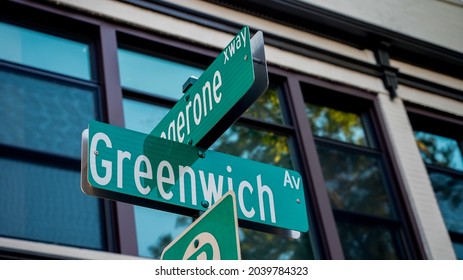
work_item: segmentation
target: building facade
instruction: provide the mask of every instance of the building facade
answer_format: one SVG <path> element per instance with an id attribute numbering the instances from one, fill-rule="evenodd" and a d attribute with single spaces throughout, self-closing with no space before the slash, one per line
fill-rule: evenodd
<path id="1" fill-rule="evenodd" d="M 261 229 L 250 226 L 240 228 L 242 259 L 463 259 L 463 47 L 463 39 L 459 34 L 463 27 L 463 4 L 457 0 L 390 0 L 379 2 L 361 0 L 349 1 L 289 0 L 285 1 L 171 0 L 165 1 L 143 0 L 68 0 L 52 1 L 13 0 L 0 2 L 0 259 L 68 259 L 159 258 L 163 248 L 193 222 L 193 217 L 184 213 L 164 211 L 86 196 L 80 191 L 81 133 L 92 119 L 148 134 L 182 95 L 182 85 L 192 75 L 199 76 L 243 26 L 249 26 L 252 33 L 263 30 L 270 83 L 267 91 L 211 146 L 213 150 L 298 171 L 302 175 L 310 230 L 306 233 L 277 229 Z"/>

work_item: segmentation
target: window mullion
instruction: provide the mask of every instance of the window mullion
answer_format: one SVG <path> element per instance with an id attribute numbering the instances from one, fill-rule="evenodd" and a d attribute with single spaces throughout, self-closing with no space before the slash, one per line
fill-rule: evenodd
<path id="1" fill-rule="evenodd" d="M 432 171 L 448 174 L 452 176 L 455 176 L 463 178 L 463 173 L 462 171 L 458 171 L 453 169 L 440 166 L 437 165 L 425 164 L 426 168 L 429 171 L 427 172 Z"/>
<path id="2" fill-rule="evenodd" d="M 335 216 L 349 219 L 353 219 L 364 222 L 372 223 L 381 223 L 382 225 L 386 225 L 390 226 L 393 225 L 399 228 L 401 225 L 400 221 L 396 219 L 386 217 L 382 216 L 371 215 L 363 213 L 358 212 L 354 212 L 336 208 L 332 208 L 333 211 Z"/>
<path id="3" fill-rule="evenodd" d="M 314 135 L 314 139 L 318 146 L 319 145 L 330 146 L 335 147 L 338 149 L 343 149 L 343 150 L 359 152 L 378 156 L 379 157 L 381 156 L 381 152 L 379 150 L 351 144 L 338 141 L 326 138 L 323 138 L 315 136 Z"/>
<path id="4" fill-rule="evenodd" d="M 255 118 L 248 117 L 242 116 L 236 122 L 253 128 L 262 129 L 287 135 L 293 134 L 294 130 L 291 126 L 263 121 Z"/>

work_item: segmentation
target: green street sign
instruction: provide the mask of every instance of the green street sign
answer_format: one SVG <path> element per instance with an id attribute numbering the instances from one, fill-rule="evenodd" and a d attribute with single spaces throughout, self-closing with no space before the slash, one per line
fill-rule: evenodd
<path id="1" fill-rule="evenodd" d="M 192 86 L 188 89 L 184 95 L 153 130 L 150 135 L 182 143 L 186 143 L 206 149 L 211 145 L 264 93 L 268 86 L 268 76 L 264 50 L 263 35 L 261 31 L 257 32 L 251 40 L 249 28 L 246 26 L 239 32 Z"/>
<path id="2" fill-rule="evenodd" d="M 173 241 L 163 250 L 161 260 L 240 260 L 240 247 L 238 231 L 238 225 L 236 203 L 235 195 L 233 191 L 228 191 L 225 195 L 193 223 L 179 236 Z"/>
<path id="3" fill-rule="evenodd" d="M 86 194 L 163 210 L 185 214 L 192 214 L 198 210 L 203 211 L 216 202 L 228 191 L 232 190 L 237 194 L 238 218 L 243 221 L 245 226 L 260 229 L 264 226 L 276 227 L 304 232 L 308 231 L 308 222 L 302 178 L 299 172 L 216 152 L 202 150 L 196 147 L 93 121 L 89 125 L 89 129 L 84 131 L 82 141 L 82 189 Z"/>

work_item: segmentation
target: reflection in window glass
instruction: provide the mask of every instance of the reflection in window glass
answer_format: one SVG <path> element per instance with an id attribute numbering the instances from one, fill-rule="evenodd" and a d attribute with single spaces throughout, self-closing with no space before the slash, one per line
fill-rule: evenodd
<path id="1" fill-rule="evenodd" d="M 277 85 L 270 84 L 266 92 L 255 102 L 253 104 L 243 115 L 249 117 L 259 119 L 267 122 L 278 123 L 283 123 L 283 117 L 281 109 L 280 104 L 278 93 L 280 89 Z"/>
<path id="2" fill-rule="evenodd" d="M 243 126 L 233 125 L 212 145 L 210 149 L 244 158 L 262 162 L 290 169 L 293 169 L 289 152 L 288 137 L 277 135 L 271 132 L 248 128 Z"/>
<path id="3" fill-rule="evenodd" d="M 288 137 L 277 135 L 271 132 L 254 129 L 238 125 L 232 125 L 210 148 L 216 151 L 282 167 L 292 169 L 292 164 L 289 152 Z M 314 259 L 313 251 L 309 236 L 305 233 L 298 239 L 240 228 L 240 243 L 242 255 L 242 259 Z"/>
<path id="4" fill-rule="evenodd" d="M 393 216 L 392 209 L 387 192 L 382 169 L 378 161 L 375 157 L 334 149 L 333 147 L 329 148 L 318 145 L 317 149 L 322 167 L 325 184 L 328 190 L 331 203 L 333 208 L 373 215 L 388 217 Z"/>
<path id="5" fill-rule="evenodd" d="M 463 245 L 459 242 L 463 236 L 463 177 L 459 174 L 463 169 L 463 155 L 461 149 L 458 144 L 457 140 L 450 138 L 422 131 L 415 131 L 415 139 L 421 156 L 427 167 L 430 180 L 444 221 L 452 239 L 455 252 L 458 259 L 463 259 Z"/>
<path id="6" fill-rule="evenodd" d="M 46 70 L 87 80 L 91 80 L 91 74 L 89 45 L 35 31 L 12 25 L 0 22 L 0 59 L 37 68 Z"/>
<path id="7" fill-rule="evenodd" d="M 80 170 L 69 170 L 38 164 L 23 161 L 0 158 L 0 170 L 5 171 L 0 174 L 0 235 L 52 243 L 104 250 L 104 244 L 100 218 L 100 208 L 98 199 L 83 195 L 80 189 Z"/>
<path id="8" fill-rule="evenodd" d="M 443 166 L 461 171 L 463 171 L 463 157 L 460 149 L 456 140 L 433 134 L 424 132 L 419 132 L 415 132 L 416 141 L 421 155 L 426 164 Z"/>
<path id="9" fill-rule="evenodd" d="M 448 230 L 463 234 L 463 181 L 454 176 L 439 172 L 429 171 L 429 174 L 435 194 L 437 200 L 439 204 L 440 209 Z"/>
<path id="10" fill-rule="evenodd" d="M 240 243 L 242 258 L 244 260 L 293 260 L 314 259 L 312 247 L 308 234 L 303 234 L 300 238 L 296 239 L 281 236 L 247 229 L 240 229 Z"/>
<path id="11" fill-rule="evenodd" d="M 128 129 L 134 130 L 142 133 L 149 134 L 154 128 L 170 110 L 169 108 L 163 107 L 156 105 L 149 104 L 145 102 L 138 101 L 127 98 L 123 98 L 123 104 L 125 119 L 125 124 Z"/>
<path id="12" fill-rule="evenodd" d="M 368 116 L 364 110 L 358 113 L 344 111 L 324 106 L 314 105 L 306 102 L 306 113 L 315 138 L 317 151 L 319 158 L 324 180 L 336 220 L 336 223 L 344 254 L 347 259 L 398 259 L 403 258 L 400 224 L 389 193 L 389 182 L 386 178 L 385 169 L 382 156 L 374 146 L 373 137 L 367 127 Z M 345 146 L 343 143 L 354 144 Z"/>
<path id="13" fill-rule="evenodd" d="M 151 258 L 160 259 L 163 250 L 192 223 L 192 218 L 185 216 L 151 209 L 137 206 L 135 208 L 135 218 L 138 247 L 138 252 L 140 256 Z"/>
<path id="14" fill-rule="evenodd" d="M 80 142 L 82 131 L 87 127 L 90 120 L 94 119 L 96 114 L 95 97 L 95 90 L 79 86 L 62 83 L 49 79 L 4 70 L 0 67 L 0 103 L 3 107 L 0 111 L 0 143 L 22 148 L 80 159 L 81 146 Z"/>
<path id="15" fill-rule="evenodd" d="M 383 259 L 388 260 L 398 259 L 400 258 L 394 231 L 392 229 L 379 225 L 365 225 L 357 224 L 352 221 L 348 222 L 342 221 L 337 221 L 337 226 L 346 259 L 352 259 L 363 260 L 376 259 L 380 260 Z"/>
<path id="16" fill-rule="evenodd" d="M 365 130 L 360 115 L 354 113 L 346 112 L 327 107 L 306 103 L 306 113 L 310 122 L 313 134 L 320 137 L 324 137 L 339 141 L 340 141 L 357 145 L 366 146 L 371 145 L 367 140 Z"/>
<path id="17" fill-rule="evenodd" d="M 204 70 L 193 67 L 171 61 L 160 58 L 139 53 L 123 49 L 119 49 L 118 54 L 120 74 L 122 86 L 128 89 L 138 90 L 146 93 L 158 96 L 177 100 L 183 95 L 182 90 L 182 86 L 190 76 L 200 77 Z"/>
<path id="18" fill-rule="evenodd" d="M 87 80 L 91 79 L 91 65 L 89 45 L 0 22 L 0 58 L 3 62 L 0 68 L 0 144 L 2 148 L 2 158 L 0 158 L 0 235 L 5 236 L 63 245 L 102 250 L 106 249 L 105 233 L 103 227 L 101 206 L 98 199 L 83 195 L 80 189 L 80 173 L 78 161 L 80 157 L 82 132 L 97 115 L 96 96 L 97 88 L 70 82 L 74 79 L 61 80 L 57 74 L 52 78 L 40 71 L 35 71 L 43 74 L 32 74 L 30 67 Z M 18 70 L 12 64 L 25 66 Z"/>

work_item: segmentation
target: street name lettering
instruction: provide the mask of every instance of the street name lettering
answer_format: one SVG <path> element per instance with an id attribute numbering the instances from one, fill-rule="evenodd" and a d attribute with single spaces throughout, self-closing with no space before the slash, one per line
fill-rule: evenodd
<path id="1" fill-rule="evenodd" d="M 215 105 L 219 104 L 222 98 L 222 93 L 220 89 L 222 85 L 222 79 L 220 71 L 216 70 L 212 79 L 212 89 L 211 86 L 211 82 L 207 81 L 201 88 L 202 93 L 196 92 L 192 98 L 188 92 L 185 96 L 186 106 L 184 106 L 184 110 L 180 110 L 177 115 L 169 124 L 167 128 L 167 132 L 163 130 L 160 134 L 160 137 L 166 139 L 183 143 L 185 139 L 185 132 L 188 137 L 191 132 L 191 127 L 201 125 L 201 121 L 207 116 L 209 112 L 213 110 Z M 186 132 L 183 131 L 186 124 Z"/>
<path id="2" fill-rule="evenodd" d="M 222 94 L 221 90 L 222 84 L 222 75 L 220 70 L 216 70 L 211 80 L 205 80 L 198 81 L 199 83 L 203 82 L 203 84 L 195 87 L 196 91 L 188 91 L 185 96 L 186 105 L 179 107 L 182 109 L 176 113 L 166 128 L 160 132 L 159 136 L 162 138 L 182 143 L 186 140 L 185 136 L 189 136 L 192 130 L 196 126 L 200 126 L 202 122 L 214 108 L 218 108 L 215 105 L 219 104 L 222 99 Z M 232 59 L 236 52 L 242 48 L 246 48 L 248 44 L 249 39 L 248 28 L 243 28 L 222 52 L 224 59 L 223 63 L 224 65 Z M 234 78 L 231 82 L 237 82 Z"/>
<path id="3" fill-rule="evenodd" d="M 263 47 L 263 35 L 259 31 L 251 40 L 248 27 L 244 27 L 231 41 L 196 81 L 177 102 L 174 106 L 152 131 L 150 135 L 207 149 L 213 143 L 226 131 L 247 108 L 264 93 L 268 86 L 268 76 Z M 256 65 L 253 61 L 253 55 L 262 63 Z"/>
<path id="4" fill-rule="evenodd" d="M 263 174 L 256 173 L 254 180 L 244 180 L 238 181 L 233 176 L 233 168 L 230 164 L 225 166 L 226 171 L 218 169 L 216 173 L 177 164 L 173 164 L 168 160 L 163 160 L 154 165 L 147 155 L 140 154 L 132 159 L 132 152 L 114 149 L 111 139 L 105 133 L 101 132 L 95 134 L 91 140 L 90 149 L 90 174 L 95 182 L 102 187 L 108 186 L 115 178 L 117 187 L 121 189 L 126 185 L 135 185 L 136 189 L 140 195 L 148 196 L 153 189 L 157 187 L 159 194 L 164 201 L 174 200 L 174 190 L 180 203 L 189 205 L 198 206 L 198 201 L 207 201 L 209 205 L 220 199 L 225 191 L 236 189 L 239 208 L 245 217 L 254 218 L 258 212 L 258 218 L 262 221 L 269 221 L 273 224 L 277 222 L 275 211 L 274 195 L 269 186 L 263 183 Z M 258 205 L 247 204 L 244 197 L 257 196 Z M 191 192 L 190 201 L 186 200 L 185 191 L 188 187 Z M 280 181 L 284 187 L 285 178 L 290 175 L 285 170 L 284 177 Z M 198 199 L 197 187 L 199 187 L 202 194 Z M 124 173 L 133 175 L 129 178 L 124 178 Z M 266 207 L 271 217 L 265 217 Z M 108 154 L 105 158 L 99 154 Z M 114 162 L 108 159 L 115 158 Z M 126 167 L 132 170 L 125 171 Z M 114 176 L 113 169 L 117 172 Z M 179 188 L 175 192 L 174 187 Z"/>
<path id="5" fill-rule="evenodd" d="M 88 160 L 88 181 L 92 187 L 103 189 L 156 201 L 198 210 L 203 210 L 216 202 L 228 191 L 233 190 L 237 198 L 238 218 L 273 226 L 307 232 L 308 227 L 303 188 L 299 187 L 302 181 L 300 174 L 294 171 L 211 151 L 203 151 L 195 147 L 92 121 L 89 126 L 89 135 L 87 152 Z"/>
<path id="6" fill-rule="evenodd" d="M 230 43 L 223 51 L 224 55 L 224 64 L 225 64 L 232 58 L 235 53 L 235 50 L 239 50 L 241 47 L 243 41 L 243 47 L 246 47 L 247 40 L 246 38 L 247 34 L 246 34 L 248 29 L 242 29 L 240 32 Z"/>

